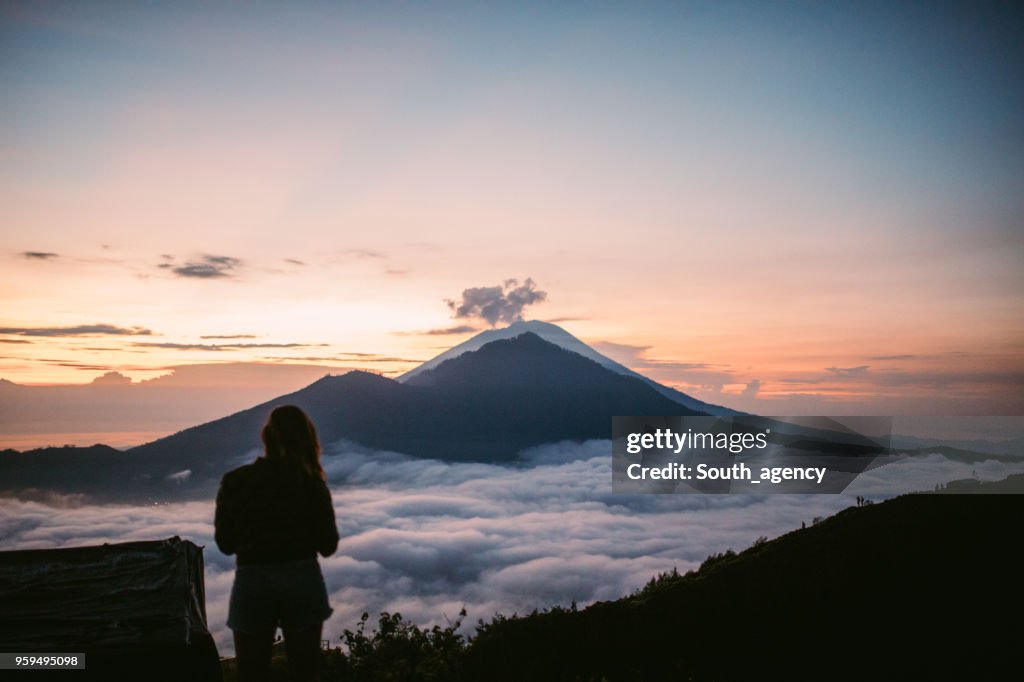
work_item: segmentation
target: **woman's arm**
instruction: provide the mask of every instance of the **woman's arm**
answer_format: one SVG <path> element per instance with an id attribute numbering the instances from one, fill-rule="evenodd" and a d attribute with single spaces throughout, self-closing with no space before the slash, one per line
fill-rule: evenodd
<path id="1" fill-rule="evenodd" d="M 228 490 L 227 475 L 222 480 L 217 494 L 215 512 L 215 541 L 221 552 L 227 555 L 235 554 L 237 548 L 236 525 L 230 509 L 230 496 Z"/>
<path id="2" fill-rule="evenodd" d="M 333 504 L 330 491 L 325 482 L 319 482 L 317 500 L 315 535 L 317 550 L 324 557 L 332 555 L 337 549 L 339 538 Z"/>

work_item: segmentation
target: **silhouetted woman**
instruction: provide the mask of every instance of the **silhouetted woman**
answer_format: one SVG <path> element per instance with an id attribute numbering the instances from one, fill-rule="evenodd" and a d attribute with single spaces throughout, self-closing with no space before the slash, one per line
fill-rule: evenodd
<path id="1" fill-rule="evenodd" d="M 292 679 L 315 680 L 318 675 L 322 623 L 332 612 L 316 555 L 329 556 L 336 550 L 339 538 L 330 494 L 320 462 L 320 448 L 314 425 L 299 407 L 284 405 L 273 410 L 261 433 L 266 453 L 256 461 L 227 473 L 222 479 L 216 501 L 215 541 L 224 554 L 237 554 L 235 580 L 231 594 L 227 624 L 233 631 L 240 680 L 265 680 L 269 675 L 272 643 L 278 626 L 282 628 Z"/>

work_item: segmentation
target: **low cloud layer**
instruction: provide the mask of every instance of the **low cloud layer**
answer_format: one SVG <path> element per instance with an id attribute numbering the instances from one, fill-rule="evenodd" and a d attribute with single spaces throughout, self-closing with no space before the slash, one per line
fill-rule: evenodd
<path id="1" fill-rule="evenodd" d="M 547 296 L 546 292 L 539 290 L 532 278 L 527 278 L 521 285 L 517 279 L 506 280 L 501 286 L 475 287 L 463 290 L 460 300 L 447 300 L 446 302 L 456 318 L 484 320 L 493 327 L 501 323 L 509 324 L 523 319 L 523 312 L 526 307 L 544 301 Z"/>
<path id="2" fill-rule="evenodd" d="M 335 643 L 344 629 L 353 627 L 362 612 L 397 611 L 420 625 L 440 624 L 466 606 L 468 622 L 575 601 L 581 605 L 626 595 L 662 570 L 695 568 L 710 553 L 747 547 L 759 536 L 773 537 L 852 505 L 855 494 L 878 499 L 896 490 L 969 476 L 974 469 L 982 480 L 995 480 L 1023 467 L 991 462 L 960 464 L 936 455 L 904 461 L 865 473 L 845 495 L 704 496 L 692 495 L 616 495 L 611 493 L 610 446 L 607 440 L 546 446 L 526 452 L 526 466 L 502 466 L 415 459 L 343 445 L 326 448 L 324 456 L 342 539 L 337 554 L 321 561 L 335 613 L 325 625 L 324 635 Z M 178 535 L 205 547 L 207 606 L 210 626 L 223 656 L 232 653 L 230 632 L 225 625 L 235 559 L 220 554 L 212 540 L 213 501 L 150 507 L 95 507 L 0 500 L 0 539 L 5 549 L 56 547 L 163 538 Z"/>

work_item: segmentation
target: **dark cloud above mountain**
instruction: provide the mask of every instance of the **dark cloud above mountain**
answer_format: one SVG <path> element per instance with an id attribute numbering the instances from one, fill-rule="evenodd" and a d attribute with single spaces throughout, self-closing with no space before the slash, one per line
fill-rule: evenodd
<path id="1" fill-rule="evenodd" d="M 234 272 L 243 262 L 239 259 L 227 256 L 205 255 L 196 260 L 189 260 L 180 265 L 176 265 L 172 262 L 161 263 L 158 267 L 171 270 L 174 274 L 181 277 L 205 279 L 218 278 L 224 278 L 233 276 Z"/>
<path id="2" fill-rule="evenodd" d="M 463 291 L 460 300 L 445 300 L 455 318 L 478 319 L 486 321 L 492 328 L 501 323 L 510 324 L 523 319 L 523 312 L 526 307 L 544 301 L 547 297 L 546 292 L 538 289 L 536 283 L 530 278 L 526 278 L 521 285 L 517 279 L 506 280 L 502 285 L 498 286 L 468 288 Z"/>
<path id="3" fill-rule="evenodd" d="M 33 251 L 25 251 L 20 254 L 25 258 L 31 260 L 41 260 L 45 261 L 54 259 L 58 257 L 58 254 L 53 252 Z"/>
<path id="4" fill-rule="evenodd" d="M 140 327 L 134 327 L 126 328 L 108 324 L 94 324 L 63 327 L 41 327 L 35 328 L 13 327 L 0 327 L 0 334 L 41 337 L 101 336 L 106 335 L 148 336 L 154 334 L 151 330 Z"/>

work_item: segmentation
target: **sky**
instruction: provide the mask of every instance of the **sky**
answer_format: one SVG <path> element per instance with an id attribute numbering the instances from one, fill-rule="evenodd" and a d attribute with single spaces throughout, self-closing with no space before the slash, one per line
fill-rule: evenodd
<path id="1" fill-rule="evenodd" d="M 888 3 L 111 3 L 7 2 L 0 11 L 0 378 L 35 386 L 131 380 L 133 385 L 212 364 L 248 367 L 261 378 L 267 365 L 293 365 L 334 372 L 358 367 L 396 376 L 492 324 L 473 298 L 482 290 L 505 301 L 524 286 L 533 294 L 515 313 L 556 323 L 621 363 L 704 400 L 764 414 L 1024 414 L 1024 56 L 1022 12 L 988 3 L 893 7 Z M 246 374 L 209 369 L 224 391 L 251 385 Z M 295 369 L 266 391 L 299 388 Z"/>

